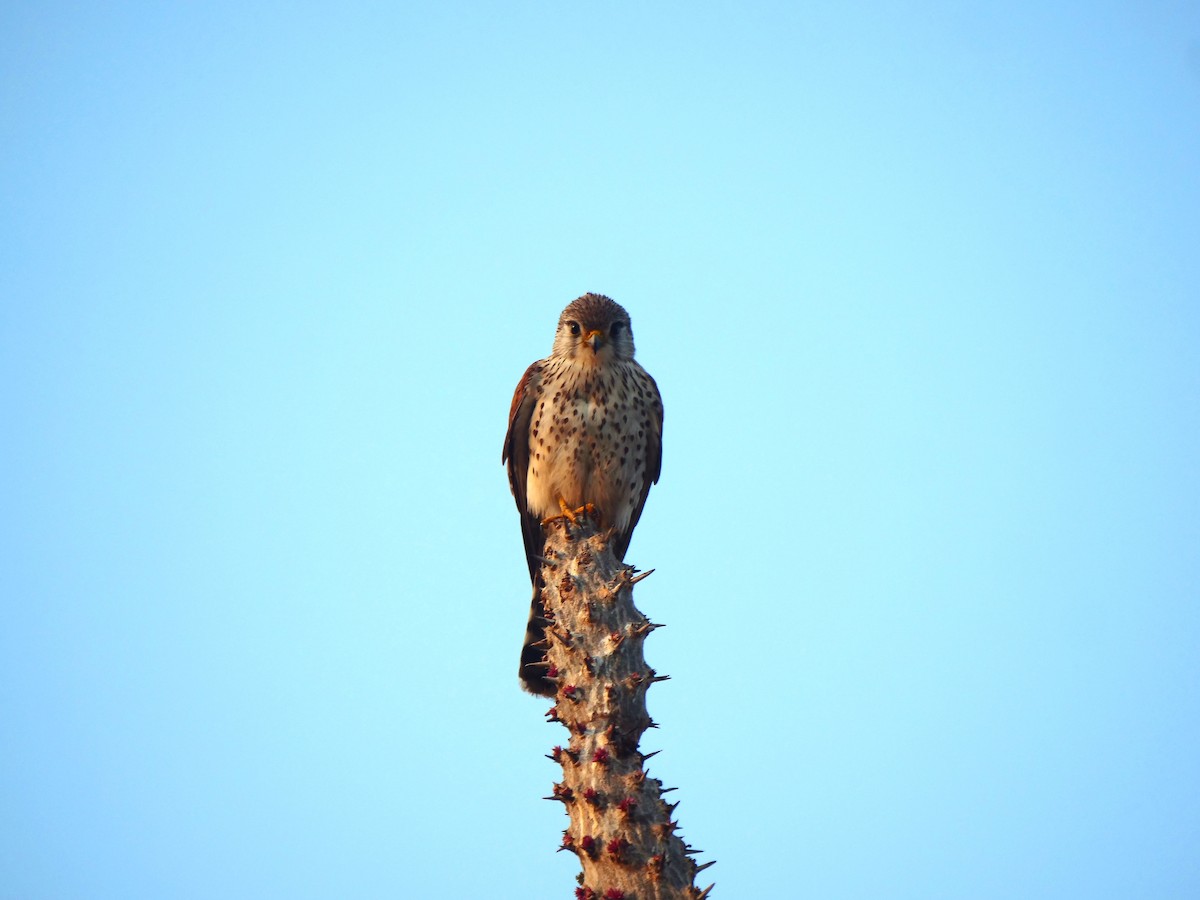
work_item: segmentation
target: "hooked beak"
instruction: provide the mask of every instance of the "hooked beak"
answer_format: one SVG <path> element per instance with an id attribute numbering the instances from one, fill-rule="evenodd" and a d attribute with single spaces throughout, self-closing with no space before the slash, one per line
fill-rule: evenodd
<path id="1" fill-rule="evenodd" d="M 584 342 L 592 349 L 593 353 L 597 352 L 603 342 L 603 332 L 599 329 L 588 332 L 584 337 Z"/>

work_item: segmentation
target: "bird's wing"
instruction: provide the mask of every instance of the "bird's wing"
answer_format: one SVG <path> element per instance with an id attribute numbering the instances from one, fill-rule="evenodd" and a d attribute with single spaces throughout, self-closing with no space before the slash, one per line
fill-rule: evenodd
<path id="1" fill-rule="evenodd" d="M 647 435 L 646 454 L 646 466 L 647 478 L 643 485 L 626 531 L 617 535 L 617 557 L 623 560 L 633 532 L 641 516 L 652 483 L 657 483 L 661 473 L 663 414 L 663 403 L 655 381 L 644 369 L 640 374 L 645 378 L 648 395 L 647 399 L 651 404 L 650 429 Z"/>
<path id="2" fill-rule="evenodd" d="M 540 520 L 528 510 L 526 485 L 530 452 L 529 446 L 530 424 L 533 411 L 536 405 L 542 365 L 540 361 L 534 363 L 527 369 L 515 390 L 509 412 L 509 420 L 501 461 L 506 463 L 510 486 L 521 518 L 523 536 L 531 580 L 535 582 L 541 565 L 540 558 L 544 549 L 544 538 Z"/>

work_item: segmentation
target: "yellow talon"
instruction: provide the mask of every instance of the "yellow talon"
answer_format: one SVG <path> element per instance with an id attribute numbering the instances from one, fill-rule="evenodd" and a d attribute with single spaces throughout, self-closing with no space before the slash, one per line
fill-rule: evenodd
<path id="1" fill-rule="evenodd" d="M 560 496 L 558 500 L 561 512 L 560 514 L 547 517 L 542 520 L 541 524 L 545 526 L 556 520 L 567 519 L 573 526 L 578 526 L 578 517 L 584 515 L 596 517 L 596 507 L 589 502 L 575 509 L 570 508 L 564 498 Z"/>

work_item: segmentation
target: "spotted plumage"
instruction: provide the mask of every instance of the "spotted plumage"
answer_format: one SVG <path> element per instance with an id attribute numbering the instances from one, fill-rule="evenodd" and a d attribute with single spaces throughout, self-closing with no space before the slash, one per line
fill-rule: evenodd
<path id="1" fill-rule="evenodd" d="M 629 316 L 623 308 L 607 297 L 588 293 L 569 304 L 560 316 L 551 355 L 529 366 L 514 393 L 502 457 L 521 518 L 525 549 L 534 592 L 529 625 L 521 658 L 520 676 L 523 686 L 534 694 L 553 695 L 554 687 L 537 665 L 544 654 L 532 645 L 544 638 L 539 573 L 545 540 L 542 519 L 560 514 L 562 509 L 594 505 L 601 528 L 613 528 L 613 549 L 623 559 L 649 491 L 660 475 L 663 407 L 655 381 L 636 361 Z"/>

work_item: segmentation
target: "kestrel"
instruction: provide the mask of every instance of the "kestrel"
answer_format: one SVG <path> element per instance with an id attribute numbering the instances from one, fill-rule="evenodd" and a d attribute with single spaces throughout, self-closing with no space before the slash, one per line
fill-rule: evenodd
<path id="1" fill-rule="evenodd" d="M 652 484 L 658 481 L 661 467 L 662 401 L 654 380 L 634 359 L 634 343 L 627 311 L 606 296 L 588 293 L 570 303 L 560 316 L 551 355 L 530 365 L 514 392 L 502 456 L 519 512 L 533 594 L 532 606 L 520 664 L 522 686 L 533 694 L 553 696 L 555 687 L 538 664 L 544 660 L 544 651 L 533 646 L 544 638 L 544 612 L 538 581 L 545 541 L 544 520 L 587 512 L 596 518 L 601 528 L 613 528 L 613 550 L 622 560 Z"/>

